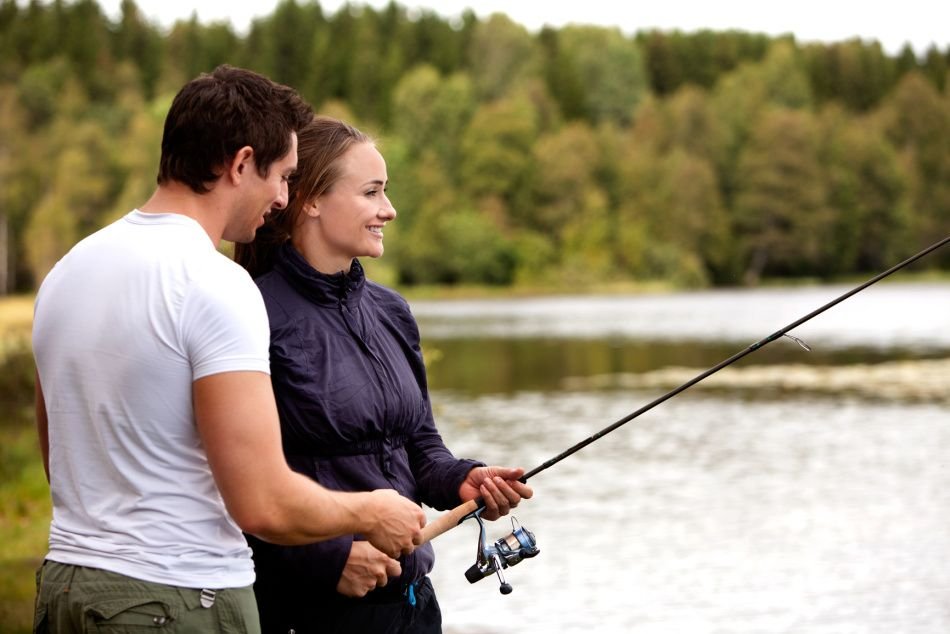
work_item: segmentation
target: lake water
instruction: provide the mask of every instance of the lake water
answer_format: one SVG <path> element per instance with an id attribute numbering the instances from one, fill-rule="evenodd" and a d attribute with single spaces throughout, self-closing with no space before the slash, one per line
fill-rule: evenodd
<path id="1" fill-rule="evenodd" d="M 476 556 L 477 525 L 469 521 L 436 539 L 436 584 L 447 634 L 524 632 L 749 633 L 930 633 L 950 630 L 950 363 L 950 284 L 882 284 L 870 288 L 793 331 L 814 350 L 807 353 L 791 340 L 777 340 L 718 374 L 742 378 L 707 389 L 704 381 L 529 480 L 537 495 L 515 512 L 520 522 L 535 534 L 541 554 L 504 571 L 514 593 L 502 597 L 494 576 L 470 585 L 463 575 Z M 784 290 L 720 291 L 628 297 L 587 297 L 411 303 L 422 331 L 438 425 L 456 455 L 533 468 L 676 386 L 662 374 L 675 366 L 680 376 L 691 377 L 837 297 L 849 287 L 824 286 Z M 836 390 L 838 375 L 874 380 L 881 368 L 892 368 L 890 390 Z M 776 378 L 821 372 L 818 384 L 776 382 Z M 505 518 L 487 526 L 491 541 L 511 531 Z M 927 381 L 931 388 L 922 392 L 911 388 Z"/>

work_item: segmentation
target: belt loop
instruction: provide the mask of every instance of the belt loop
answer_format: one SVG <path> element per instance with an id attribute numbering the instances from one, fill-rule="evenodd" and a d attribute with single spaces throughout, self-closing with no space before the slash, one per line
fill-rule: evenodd
<path id="1" fill-rule="evenodd" d="M 216 591 L 209 589 L 202 589 L 199 597 L 201 606 L 204 608 L 211 608 L 214 604 L 216 596 Z"/>

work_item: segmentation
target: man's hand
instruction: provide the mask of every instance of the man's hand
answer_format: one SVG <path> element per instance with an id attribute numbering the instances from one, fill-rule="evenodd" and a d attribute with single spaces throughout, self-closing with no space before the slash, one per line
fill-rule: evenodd
<path id="1" fill-rule="evenodd" d="M 391 558 L 365 541 L 354 541 L 349 555 L 336 589 L 341 594 L 351 597 L 362 597 L 376 588 L 385 586 L 390 577 L 398 577 L 401 573 L 401 564 L 396 560 Z"/>
<path id="2" fill-rule="evenodd" d="M 524 474 L 524 468 L 512 468 L 492 466 L 473 468 L 462 483 L 459 490 L 460 499 L 466 501 L 481 497 L 486 507 L 481 516 L 485 519 L 493 521 L 509 513 L 511 509 L 516 507 L 522 499 L 528 499 L 532 497 L 533 491 L 527 484 L 518 481 Z"/>
<path id="3" fill-rule="evenodd" d="M 426 524 L 425 514 L 417 504 L 391 489 L 381 489 L 370 492 L 365 510 L 367 515 L 366 519 L 371 526 L 370 530 L 364 530 L 363 534 L 370 543 L 385 554 L 395 559 L 402 554 L 409 554 L 422 540 L 421 528 Z"/>

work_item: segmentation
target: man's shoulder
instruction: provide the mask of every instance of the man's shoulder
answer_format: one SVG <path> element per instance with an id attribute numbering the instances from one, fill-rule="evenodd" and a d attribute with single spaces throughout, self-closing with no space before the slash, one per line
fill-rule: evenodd
<path id="1" fill-rule="evenodd" d="M 250 298 L 260 302 L 260 293 L 246 270 L 221 252 L 211 251 L 188 261 L 188 279 L 190 292 L 224 298 L 235 296 L 238 301 L 243 302 Z"/>

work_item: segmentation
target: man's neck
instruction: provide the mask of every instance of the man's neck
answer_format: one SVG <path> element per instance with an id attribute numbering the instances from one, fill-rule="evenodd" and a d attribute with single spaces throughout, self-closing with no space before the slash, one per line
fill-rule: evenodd
<path id="1" fill-rule="evenodd" d="M 146 213 L 171 213 L 183 215 L 191 218 L 198 222 L 208 235 L 216 248 L 220 243 L 226 221 L 220 202 L 213 189 L 208 194 L 198 194 L 182 183 L 173 182 L 168 184 L 159 185 L 151 197 L 142 205 L 138 207 L 139 211 Z"/>

